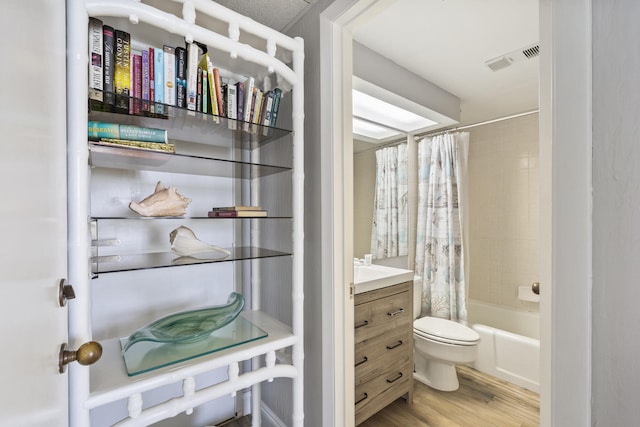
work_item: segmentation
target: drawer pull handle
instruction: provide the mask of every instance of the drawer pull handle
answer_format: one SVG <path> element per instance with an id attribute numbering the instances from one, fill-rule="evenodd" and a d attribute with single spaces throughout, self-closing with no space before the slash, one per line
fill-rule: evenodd
<path id="1" fill-rule="evenodd" d="M 395 344 L 390 346 L 391 345 L 388 345 L 385 347 L 389 350 L 395 349 L 403 344 L 403 341 L 401 340 L 397 340 L 399 341 Z"/>
<path id="2" fill-rule="evenodd" d="M 360 324 L 355 326 L 354 329 L 357 329 L 368 325 L 368 320 L 365 320 L 364 322 Z"/>
<path id="3" fill-rule="evenodd" d="M 396 311 L 392 312 L 387 312 L 388 316 L 393 317 L 400 314 L 404 313 L 404 309 L 402 308 L 401 308 Z"/>
<path id="4" fill-rule="evenodd" d="M 360 403 L 366 399 L 368 398 L 368 394 L 367 393 L 363 393 L 363 397 L 356 401 L 355 404 L 356 405 Z"/>
<path id="5" fill-rule="evenodd" d="M 392 383 L 398 380 L 403 376 L 402 372 L 399 372 L 397 376 L 395 378 L 391 379 L 386 379 L 387 383 Z"/>
<path id="6" fill-rule="evenodd" d="M 365 356 L 362 360 L 356 363 L 355 366 L 356 367 L 363 364 L 368 361 L 368 358 Z"/>

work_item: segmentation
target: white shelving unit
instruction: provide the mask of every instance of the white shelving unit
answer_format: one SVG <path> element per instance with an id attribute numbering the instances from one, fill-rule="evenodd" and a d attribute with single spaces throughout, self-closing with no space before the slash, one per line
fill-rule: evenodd
<path id="1" fill-rule="evenodd" d="M 303 426 L 303 69 L 304 47 L 302 39 L 291 38 L 207 0 L 87 0 L 67 3 L 68 55 L 67 73 L 68 119 L 69 278 L 77 297 L 69 303 L 69 339 L 72 349 L 94 339 L 103 345 L 103 358 L 91 366 L 70 365 L 70 424 L 77 427 L 91 426 L 91 411 L 118 402 L 126 402 L 128 415 L 116 421 L 117 426 L 145 426 L 183 413 L 220 397 L 251 388 L 252 425 L 261 425 L 261 383 L 276 378 L 291 378 L 292 426 Z M 223 76 L 239 81 L 253 75 L 259 87 L 278 86 L 286 90 L 291 113 L 291 130 L 246 126 L 241 122 L 167 106 L 167 119 L 87 111 L 88 17 L 97 17 L 112 26 L 130 32 L 132 39 L 157 47 L 183 45 L 194 40 L 207 46 L 214 64 L 223 70 Z M 267 337 L 132 376 L 128 375 L 121 351 L 120 338 L 174 307 L 195 308 L 210 296 L 219 297 L 231 290 L 243 293 L 248 304 L 240 316 L 267 333 Z M 141 158 L 128 149 L 102 149 L 87 142 L 87 120 L 107 121 L 165 128 L 176 145 L 176 154 L 159 154 Z M 178 181 L 178 190 L 189 190 L 193 201 L 184 218 L 141 218 L 123 208 L 127 202 L 153 192 L 148 183 L 159 178 Z M 177 260 L 168 248 L 166 231 L 186 223 L 203 234 L 205 242 L 223 241 L 233 254 L 224 260 Z M 207 219 L 206 207 L 224 204 L 268 204 L 270 217 L 261 219 Z M 147 393 L 172 384 L 183 391 L 161 402 L 146 403 Z M 226 372 L 225 378 L 202 387 L 196 376 L 222 369 Z M 273 299 L 291 310 L 286 315 L 273 308 Z M 274 278 L 286 276 L 290 286 L 275 286 Z M 172 296 L 172 280 L 185 277 Z M 100 246 L 94 241 L 105 239 L 117 246 Z M 274 187 L 273 177 L 289 182 L 281 191 L 281 180 Z"/>

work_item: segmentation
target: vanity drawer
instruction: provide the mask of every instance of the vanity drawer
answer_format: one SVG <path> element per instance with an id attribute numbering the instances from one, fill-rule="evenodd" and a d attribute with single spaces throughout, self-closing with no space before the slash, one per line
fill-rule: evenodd
<path id="1" fill-rule="evenodd" d="M 407 327 L 390 331 L 380 336 L 360 342 L 355 347 L 355 370 L 356 386 L 364 383 L 375 377 L 381 376 L 393 365 L 397 366 L 412 362 L 413 342 L 413 334 Z"/>
<path id="2" fill-rule="evenodd" d="M 408 291 L 404 291 L 399 293 L 394 294 L 355 306 L 354 321 L 354 328 L 355 342 L 357 343 L 396 328 L 401 327 L 406 328 L 408 324 L 412 322 L 412 294 Z"/>
<path id="3" fill-rule="evenodd" d="M 356 426 L 392 402 L 405 394 L 409 394 L 412 384 L 413 368 L 412 363 L 407 363 L 397 366 L 388 366 L 388 369 L 382 374 L 361 385 L 356 385 L 355 390 L 355 410 Z"/>

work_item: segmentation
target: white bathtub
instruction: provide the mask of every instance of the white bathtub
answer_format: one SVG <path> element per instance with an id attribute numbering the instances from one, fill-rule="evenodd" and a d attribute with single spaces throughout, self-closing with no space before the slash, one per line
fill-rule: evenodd
<path id="1" fill-rule="evenodd" d="M 476 362 L 470 364 L 473 368 L 539 393 L 540 366 L 539 313 L 522 311 L 469 299 L 467 308 L 468 314 L 468 324 L 480 335 L 481 341 L 478 347 L 478 356 Z"/>

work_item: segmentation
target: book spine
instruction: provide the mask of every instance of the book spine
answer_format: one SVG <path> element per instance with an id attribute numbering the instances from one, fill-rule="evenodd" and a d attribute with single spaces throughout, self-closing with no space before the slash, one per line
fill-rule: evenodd
<path id="1" fill-rule="evenodd" d="M 208 79 L 208 74 L 207 70 L 203 68 L 202 71 L 202 111 L 205 113 L 211 113 L 211 108 L 209 92 Z"/>
<path id="2" fill-rule="evenodd" d="M 244 104 L 245 100 L 244 87 L 244 82 L 237 82 L 236 85 L 237 112 L 236 117 L 239 121 L 244 119 Z"/>
<path id="3" fill-rule="evenodd" d="M 130 125 L 90 121 L 88 123 L 88 137 L 91 139 L 101 139 L 105 138 L 127 140 L 147 142 L 168 143 L 167 131 L 162 129 L 149 128 L 132 125 Z"/>
<path id="4" fill-rule="evenodd" d="M 277 115 L 279 108 L 279 106 L 282 94 L 282 90 L 281 89 L 276 87 L 274 90 L 274 96 L 272 109 L 271 114 L 271 122 L 270 126 L 275 128 L 276 124 Z"/>
<path id="5" fill-rule="evenodd" d="M 103 138 L 96 142 L 103 145 L 116 146 L 121 146 L 164 152 L 175 153 L 175 147 L 173 144 L 165 143 L 147 142 L 143 141 L 129 140 L 116 139 L 108 138 Z"/>
<path id="6" fill-rule="evenodd" d="M 149 53 L 148 49 L 143 49 L 141 53 L 142 65 L 142 80 L 141 97 L 143 101 L 142 106 L 142 111 L 148 114 L 149 110 L 150 88 L 150 74 L 149 57 Z"/>
<path id="7" fill-rule="evenodd" d="M 156 102 L 155 109 L 155 113 L 160 115 L 164 114 L 164 94 L 164 50 L 159 48 L 155 49 L 154 56 L 154 82 L 155 86 L 154 93 L 154 101 Z"/>
<path id="8" fill-rule="evenodd" d="M 215 85 L 215 81 L 213 72 L 214 68 L 209 56 L 207 55 L 206 59 L 207 63 L 208 78 L 208 82 L 210 99 L 211 111 L 213 115 L 219 116 L 220 114 L 218 107 L 218 99 Z"/>
<path id="9" fill-rule="evenodd" d="M 199 66 L 197 70 L 198 71 L 197 75 L 196 84 L 196 111 L 202 112 L 203 110 L 202 95 L 202 83 L 203 81 L 202 70 Z"/>
<path id="10" fill-rule="evenodd" d="M 251 122 L 251 116 L 253 105 L 254 90 L 254 86 L 255 82 L 254 77 L 249 77 L 245 83 L 245 91 L 244 114 L 244 122 Z"/>
<path id="11" fill-rule="evenodd" d="M 155 103 L 154 105 L 155 97 L 155 57 L 154 53 L 155 49 L 151 46 L 148 50 L 149 74 L 149 101 L 150 99 L 149 111 L 151 115 L 155 114 Z"/>
<path id="12" fill-rule="evenodd" d="M 129 107 L 130 85 L 130 34 L 121 30 L 115 30 L 115 64 L 114 85 L 116 96 L 116 103 L 115 108 L 117 112 L 128 113 Z"/>
<path id="13" fill-rule="evenodd" d="M 115 104 L 114 85 L 114 66 L 115 56 L 114 58 L 115 46 L 114 31 L 113 27 L 103 25 L 103 55 L 104 59 L 103 66 L 103 80 L 104 100 L 107 110 L 112 110 Z"/>
<path id="14" fill-rule="evenodd" d="M 256 93 L 255 97 L 254 110 L 252 118 L 252 123 L 254 124 L 258 124 L 259 122 L 260 114 L 262 106 L 263 94 L 262 90 L 256 88 Z"/>
<path id="15" fill-rule="evenodd" d="M 175 48 L 166 45 L 163 47 L 164 55 L 164 104 L 175 106 L 176 104 L 176 73 L 175 52 Z"/>
<path id="16" fill-rule="evenodd" d="M 208 217 L 232 218 L 233 217 L 267 217 L 267 212 L 263 210 L 253 211 L 238 211 L 235 210 L 231 211 L 208 211 Z"/>
<path id="17" fill-rule="evenodd" d="M 90 17 L 88 30 L 89 32 L 89 56 L 90 60 L 89 69 L 89 99 L 102 102 L 104 100 L 103 95 L 103 36 L 103 25 L 102 21 L 96 18 Z"/>
<path id="18" fill-rule="evenodd" d="M 235 84 L 229 83 L 227 86 L 227 116 L 232 119 L 237 119 L 237 88 Z"/>
<path id="19" fill-rule="evenodd" d="M 201 73 L 198 67 L 198 62 L 199 51 L 197 43 L 190 43 L 188 53 L 188 77 L 186 86 L 187 90 L 187 108 L 190 110 L 195 110 L 202 111 L 202 108 L 198 109 L 197 106 L 198 87 L 201 90 L 201 81 L 199 87 L 198 84 L 198 80 L 201 79 Z"/>
<path id="20" fill-rule="evenodd" d="M 141 115 L 141 103 L 142 79 L 142 63 L 141 54 L 133 53 L 132 52 L 130 61 L 131 65 L 130 69 L 131 71 L 131 93 L 129 113 L 135 115 Z"/>
<path id="21" fill-rule="evenodd" d="M 265 102 L 265 106 L 263 116 L 262 124 L 265 126 L 270 126 L 271 120 L 271 116 L 273 105 L 274 92 L 273 91 L 269 91 Z"/>
<path id="22" fill-rule="evenodd" d="M 217 109 L 219 117 L 225 117 L 225 112 L 223 102 L 222 87 L 222 83 L 220 75 L 218 68 L 213 68 L 213 77 L 217 102 Z"/>
<path id="23" fill-rule="evenodd" d="M 186 49 L 179 46 L 175 48 L 176 68 L 176 104 L 178 107 L 185 108 L 187 107 L 187 86 L 186 88 L 187 80 L 187 64 Z"/>

